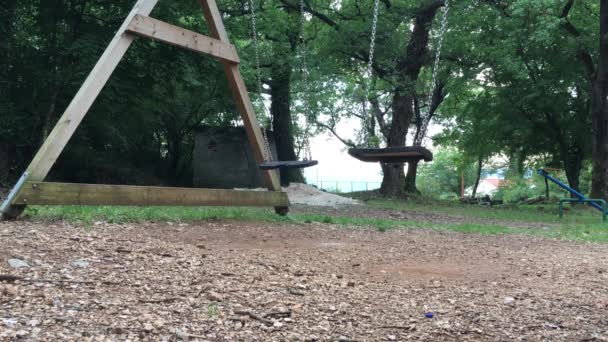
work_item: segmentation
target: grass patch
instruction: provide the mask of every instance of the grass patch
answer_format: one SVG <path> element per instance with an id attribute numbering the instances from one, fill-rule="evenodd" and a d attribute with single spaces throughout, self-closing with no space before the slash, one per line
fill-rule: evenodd
<path id="1" fill-rule="evenodd" d="M 25 216 L 32 219 L 55 220 L 63 220 L 80 222 L 86 225 L 99 221 L 119 224 L 137 222 L 182 222 L 219 219 L 235 219 L 253 221 L 270 221 L 277 222 L 288 221 L 288 218 L 282 217 L 267 209 L 231 207 L 122 207 L 100 206 L 33 206 L 26 209 Z"/>
<path id="2" fill-rule="evenodd" d="M 558 228 L 548 231 L 545 235 L 549 237 L 572 240 L 599 242 L 605 243 L 608 242 L 608 223 L 605 224 L 599 223 L 593 224 L 566 224 Z"/>
<path id="3" fill-rule="evenodd" d="M 372 227 L 382 232 L 394 229 L 409 229 L 418 228 L 453 231 L 474 234 L 490 235 L 503 234 L 520 234 L 562 239 L 601 242 L 608 242 L 608 226 L 597 222 L 602 219 L 596 215 L 590 216 L 594 224 L 571 222 L 551 227 L 535 229 L 523 228 L 512 228 L 499 224 L 440 224 L 422 221 L 398 220 L 383 218 L 371 218 L 303 213 L 283 217 L 275 214 L 273 210 L 256 208 L 220 207 L 115 207 L 59 206 L 53 207 L 35 206 L 27 208 L 26 217 L 36 220 L 64 220 L 82 223 L 88 231 L 93 229 L 94 223 L 100 221 L 119 224 L 145 222 L 185 222 L 211 220 L 232 220 L 277 223 L 316 223 L 333 224 L 349 227 Z M 486 210 L 496 212 L 492 218 L 517 221 L 513 218 L 518 212 L 513 209 L 502 209 L 471 207 L 465 207 L 464 214 L 459 210 L 460 215 L 478 218 L 489 218 L 488 215 L 480 214 Z M 395 203 L 394 205 L 403 208 L 407 206 L 413 210 L 448 213 L 459 208 L 434 207 L 434 211 L 429 206 Z M 386 206 L 387 200 L 382 203 L 370 204 Z M 558 222 L 557 218 L 548 222 Z"/>
<path id="4" fill-rule="evenodd" d="M 486 235 L 507 234 L 527 234 L 531 231 L 530 229 L 516 228 L 510 228 L 505 226 L 493 225 L 471 224 L 464 224 L 450 225 L 447 229 L 460 232 L 466 233 L 470 233 Z"/>
<path id="5" fill-rule="evenodd" d="M 219 308 L 217 304 L 213 303 L 212 303 L 207 306 L 207 313 L 208 317 L 213 318 L 215 318 L 219 316 Z"/>
<path id="6" fill-rule="evenodd" d="M 490 206 L 469 205 L 453 202 L 438 201 L 434 200 L 410 201 L 405 201 L 382 199 L 374 199 L 365 203 L 370 207 L 403 211 L 417 211 L 425 213 L 437 213 L 474 218 L 489 219 L 508 221 L 512 221 L 577 224 L 594 224 L 601 221 L 601 213 L 587 206 L 577 206 L 566 213 L 563 220 L 560 220 L 558 214 L 558 204 L 538 205 L 507 205 L 488 207 Z"/>

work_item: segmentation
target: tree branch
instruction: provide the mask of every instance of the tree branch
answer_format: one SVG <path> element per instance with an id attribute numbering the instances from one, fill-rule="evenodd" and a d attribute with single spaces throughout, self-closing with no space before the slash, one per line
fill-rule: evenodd
<path id="1" fill-rule="evenodd" d="M 335 130 L 335 128 L 328 125 L 324 123 L 317 121 L 316 124 L 321 127 L 326 129 L 329 131 L 339 140 L 345 145 L 349 147 L 353 148 L 357 147 L 355 143 L 351 140 L 342 138 Z"/>
<path id="2" fill-rule="evenodd" d="M 560 18 L 567 18 L 571 9 L 574 4 L 574 1 L 576 0 L 568 0 L 568 1 L 564 7 L 560 16 Z"/>
<path id="3" fill-rule="evenodd" d="M 372 108 L 371 109 L 383 135 L 387 138 L 389 135 L 390 129 L 387 124 L 383 114 L 380 108 L 379 102 L 377 98 L 372 98 L 369 100 Z"/>
<path id="4" fill-rule="evenodd" d="M 560 17 L 563 21 L 562 26 L 565 30 L 568 33 L 577 41 L 578 45 L 578 50 L 576 56 L 583 65 L 587 73 L 587 77 L 592 80 L 596 71 L 591 53 L 583 48 L 579 41 L 581 34 L 575 26 L 569 21 L 568 16 L 573 6 L 575 0 L 568 0 L 561 13 Z"/>
<path id="5" fill-rule="evenodd" d="M 312 9 L 310 5 L 308 0 L 304 0 L 304 7 L 306 11 L 312 15 L 328 25 L 333 28 L 337 31 L 340 31 L 340 26 L 334 21 L 323 13 L 317 11 Z M 287 7 L 299 11 L 300 7 L 294 4 L 287 0 L 280 0 L 281 3 Z"/>
<path id="6" fill-rule="evenodd" d="M 390 9 L 392 5 L 390 1 L 391 0 L 380 0 L 383 2 L 387 9 Z"/>

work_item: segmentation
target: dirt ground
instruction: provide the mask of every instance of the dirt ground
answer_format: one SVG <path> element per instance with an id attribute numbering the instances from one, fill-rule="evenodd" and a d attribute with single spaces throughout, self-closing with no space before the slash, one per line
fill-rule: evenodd
<path id="1" fill-rule="evenodd" d="M 40 223 L 21 221 L 0 224 L 0 274 L 18 276 L 21 280 L 0 282 L 0 340 L 87 341 L 125 340 L 170 341 L 282 341 L 529 340 L 608 340 L 608 254 L 605 246 L 510 235 L 486 236 L 424 230 L 404 230 L 381 233 L 373 230 L 322 224 L 302 224 L 280 225 L 223 221 L 126 225 L 113 225 L 99 222 L 91 228 L 62 222 Z M 29 266 L 16 269 L 8 266 L 7 259 L 25 260 Z"/>

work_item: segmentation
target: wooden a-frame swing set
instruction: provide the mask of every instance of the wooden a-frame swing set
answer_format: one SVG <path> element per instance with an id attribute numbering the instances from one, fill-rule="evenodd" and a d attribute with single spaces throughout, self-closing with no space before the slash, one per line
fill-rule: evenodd
<path id="1" fill-rule="evenodd" d="M 278 214 L 287 214 L 289 203 L 286 193 L 282 192 L 276 169 L 261 169 L 265 185 L 269 191 L 243 191 L 219 189 L 201 189 L 137 186 L 62 183 L 44 182 L 45 178 L 120 61 L 136 37 L 145 37 L 217 58 L 223 65 L 238 110 L 244 123 L 249 141 L 258 165 L 265 162 L 263 136 L 244 82 L 239 70 L 239 58 L 235 48 L 230 42 L 215 0 L 200 0 L 211 37 L 200 34 L 148 17 L 159 0 L 139 0 L 135 5 L 54 128 L 0 208 L 2 218 L 9 219 L 18 217 L 27 205 L 149 205 L 204 206 L 218 205 L 233 206 L 273 206 Z"/>
<path id="2" fill-rule="evenodd" d="M 239 69 L 239 57 L 235 48 L 230 42 L 215 0 L 200 0 L 211 37 L 206 36 L 166 23 L 148 16 L 159 0 L 138 0 L 109 45 L 24 173 L 0 207 L 1 219 L 17 218 L 27 205 L 127 205 L 222 206 L 265 206 L 274 207 L 277 213 L 283 215 L 289 211 L 289 201 L 286 194 L 282 191 L 276 170 L 310 167 L 318 163 L 311 159 L 309 151 L 304 161 L 273 161 L 265 138 L 257 121 L 253 107 Z M 238 110 L 244 123 L 248 138 L 268 191 L 241 191 L 222 189 L 202 189 L 138 186 L 61 183 L 44 182 L 45 178 L 120 61 L 136 37 L 144 37 L 215 57 L 222 63 Z M 348 154 L 362 161 L 386 163 L 398 165 L 421 160 L 429 161 L 433 159 L 432 153 L 418 144 L 417 146 L 402 146 L 383 148 L 351 148 Z M 379 0 L 374 0 L 374 12 L 367 74 L 371 76 Z M 446 0 L 438 48 L 433 69 L 433 85 L 436 78 L 442 41 L 446 29 L 449 0 Z M 251 2 L 255 46 L 258 50 L 253 3 Z M 305 1 L 300 0 L 300 8 L 304 13 Z M 427 120 L 422 130 L 426 131 Z"/>

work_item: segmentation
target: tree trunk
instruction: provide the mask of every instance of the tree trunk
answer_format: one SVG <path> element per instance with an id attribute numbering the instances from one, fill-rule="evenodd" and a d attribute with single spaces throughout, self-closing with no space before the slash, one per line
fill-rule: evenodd
<path id="1" fill-rule="evenodd" d="M 181 148 L 183 137 L 179 135 L 172 135 L 167 137 L 168 139 L 168 144 L 167 148 L 168 154 L 168 162 L 167 179 L 170 185 L 175 186 L 180 185 L 180 178 L 179 165 L 182 157 L 181 154 L 182 149 Z"/>
<path id="2" fill-rule="evenodd" d="M 293 134 L 293 123 L 290 108 L 291 77 L 292 71 L 290 63 L 281 63 L 280 60 L 286 60 L 277 58 L 271 69 L 271 76 L 270 89 L 272 102 L 270 110 L 273 118 L 272 125 L 278 160 L 290 161 L 298 159 L 295 152 L 295 140 Z M 300 169 L 295 169 L 281 172 L 281 184 L 285 186 L 292 182 L 304 182 L 303 174 Z"/>
<path id="3" fill-rule="evenodd" d="M 41 140 L 40 145 L 42 145 L 49 135 L 55 124 L 56 108 L 57 98 L 59 94 L 59 89 L 55 88 L 52 92 L 50 98 L 50 103 L 47 111 L 43 118 Z"/>
<path id="4" fill-rule="evenodd" d="M 15 25 L 14 24 L 15 11 L 17 3 L 17 0 L 4 0 L 5 4 L 0 7 L 0 61 L 4 67 L 0 69 L 1 80 L 7 82 L 8 80 L 7 76 L 9 68 L 7 67 L 9 64 L 11 50 L 10 43 Z M 7 86 L 0 84 L 2 88 Z M 0 95 L 4 95 L 1 92 Z"/>
<path id="5" fill-rule="evenodd" d="M 578 191 L 580 190 L 580 173 L 582 165 L 582 161 L 581 161 L 577 163 L 569 163 L 571 164 L 565 166 L 565 171 L 567 180 L 570 187 Z M 576 196 L 572 195 L 573 198 L 576 198 Z"/>
<path id="6" fill-rule="evenodd" d="M 476 177 L 472 192 L 472 198 L 475 198 L 477 193 L 477 189 L 479 185 L 481 178 L 482 169 L 483 163 L 483 156 L 481 155 L 479 155 L 478 159 L 477 168 Z"/>
<path id="7" fill-rule="evenodd" d="M 414 114 L 413 109 L 413 100 L 411 96 L 403 95 L 400 90 L 396 90 L 392 102 L 392 110 L 394 114 L 387 141 L 387 147 L 404 146 L 407 133 L 409 126 Z M 383 179 L 380 191 L 382 194 L 391 197 L 401 197 L 405 195 L 405 176 L 403 164 L 387 164 L 382 166 L 383 174 Z"/>
<path id="8" fill-rule="evenodd" d="M 585 157 L 583 149 L 574 143 L 573 146 L 567 146 L 565 142 L 560 141 L 560 158 L 562 162 L 565 172 L 568 184 L 572 188 L 578 191 L 580 190 L 580 175 L 582 167 L 583 161 Z M 571 194 L 572 199 L 577 197 L 575 195 Z"/>
<path id="9" fill-rule="evenodd" d="M 592 158 L 593 164 L 592 175 L 592 197 L 608 199 L 608 113 L 605 107 L 606 103 L 605 99 L 606 95 L 606 89 L 598 84 L 593 85 L 592 108 Z"/>
<path id="10" fill-rule="evenodd" d="M 7 182 L 9 175 L 9 158 L 8 145 L 6 145 L 1 142 L 0 143 L 0 186 L 6 182 Z"/>
<path id="11" fill-rule="evenodd" d="M 516 180 L 521 180 L 524 175 L 524 165 L 527 154 L 524 149 L 518 148 L 510 151 L 509 156 L 509 166 L 507 172 L 506 178 Z"/>
<path id="12" fill-rule="evenodd" d="M 382 163 L 381 166 L 383 174 L 383 179 L 381 184 L 380 193 L 385 196 L 390 197 L 401 197 L 405 196 L 403 191 L 405 182 L 405 178 L 403 170 L 403 164 L 386 164 Z"/>
<path id="13" fill-rule="evenodd" d="M 592 82 L 591 97 L 592 137 L 592 154 L 593 166 L 592 187 L 591 196 L 594 198 L 601 198 L 608 199 L 608 110 L 607 106 L 608 84 L 608 0 L 600 0 L 600 49 L 598 66 L 595 78 Z"/>
<path id="14" fill-rule="evenodd" d="M 404 189 L 406 193 L 420 194 L 420 192 L 417 188 L 416 185 L 417 171 L 419 163 L 419 161 L 414 161 L 416 162 L 412 162 L 408 163 L 408 170 L 406 176 L 405 175 Z"/>
<path id="15" fill-rule="evenodd" d="M 444 5 L 442 1 L 436 1 L 423 8 L 416 15 L 410 40 L 403 54 L 397 61 L 397 75 L 399 79 L 399 85 L 394 93 L 391 106 L 393 115 L 387 140 L 387 147 L 404 146 L 408 130 L 414 116 L 414 105 L 415 83 L 427 57 L 428 49 L 429 33 L 433 19 L 439 8 Z M 417 165 L 411 168 L 412 172 L 408 172 L 409 177 L 406 181 L 403 164 L 382 165 L 383 179 L 380 191 L 385 196 L 404 196 L 406 192 L 418 192 L 415 185 L 417 169 Z"/>

